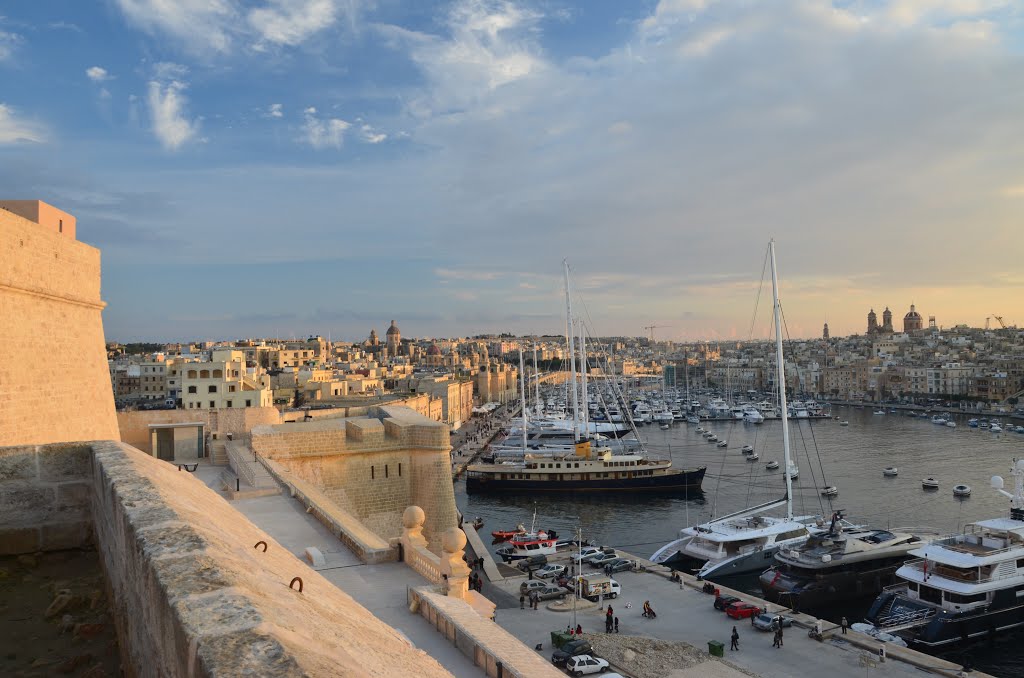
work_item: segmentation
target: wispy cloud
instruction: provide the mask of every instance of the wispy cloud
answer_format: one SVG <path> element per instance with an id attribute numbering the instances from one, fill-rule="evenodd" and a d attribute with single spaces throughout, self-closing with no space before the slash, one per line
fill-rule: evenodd
<path id="1" fill-rule="evenodd" d="M 438 278 L 446 280 L 475 281 L 489 281 L 499 279 L 505 275 L 501 272 L 490 270 L 458 269 L 446 268 L 435 268 L 434 273 Z"/>
<path id="2" fill-rule="evenodd" d="M 12 108 L 0 102 L 0 145 L 28 142 L 41 143 L 46 141 L 47 135 L 42 126 L 35 122 L 19 116 Z"/>
<path id="3" fill-rule="evenodd" d="M 351 126 L 350 122 L 337 118 L 318 118 L 316 107 L 310 107 L 304 110 L 304 122 L 302 127 L 303 135 L 300 139 L 315 149 L 334 148 L 341 148 L 343 144 L 345 133 Z"/>
<path id="4" fill-rule="evenodd" d="M 148 83 L 147 103 L 149 108 L 153 131 L 158 140 L 167 150 L 176 151 L 185 144 L 197 138 L 199 131 L 199 121 L 190 118 L 187 111 L 188 99 L 184 93 L 188 86 L 183 80 L 187 69 L 174 63 L 160 63 L 155 69 L 154 79 Z"/>
<path id="5" fill-rule="evenodd" d="M 302 43 L 312 35 L 330 26 L 335 22 L 338 12 L 337 3 L 333 0 L 273 0 L 265 6 L 253 9 L 247 15 L 248 23 L 257 34 L 260 40 L 277 45 L 294 46 Z"/>
<path id="6" fill-rule="evenodd" d="M 282 118 L 284 114 L 283 111 L 283 104 L 279 103 L 272 103 L 268 108 L 266 114 L 268 117 L 275 118 Z"/>
<path id="7" fill-rule="evenodd" d="M 0 62 L 10 59 L 13 55 L 16 49 L 23 40 L 21 36 L 15 33 L 6 31 L 0 29 Z M 2 20 L 3 16 L 0 16 L 0 20 Z"/>
<path id="8" fill-rule="evenodd" d="M 92 66 L 85 70 L 86 75 L 91 81 L 99 83 L 111 79 L 112 77 L 105 68 L 97 66 Z"/>

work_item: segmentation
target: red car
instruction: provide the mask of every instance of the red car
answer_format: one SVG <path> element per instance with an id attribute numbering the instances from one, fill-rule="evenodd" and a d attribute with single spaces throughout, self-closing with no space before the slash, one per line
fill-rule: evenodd
<path id="1" fill-rule="evenodd" d="M 736 619 L 746 619 L 757 615 L 761 613 L 761 608 L 754 604 L 742 602 L 732 603 L 726 610 L 726 614 L 731 618 Z"/>

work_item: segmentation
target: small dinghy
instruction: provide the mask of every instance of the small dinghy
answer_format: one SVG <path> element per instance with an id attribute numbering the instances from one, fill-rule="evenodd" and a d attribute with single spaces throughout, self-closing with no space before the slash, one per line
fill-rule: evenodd
<path id="1" fill-rule="evenodd" d="M 886 467 L 883 471 L 883 475 L 889 477 L 894 477 L 898 475 L 898 467 Z"/>
<path id="2" fill-rule="evenodd" d="M 839 425 L 842 427 L 845 427 L 849 425 L 849 422 L 845 420 L 842 420 Z"/>
<path id="3" fill-rule="evenodd" d="M 956 428 L 957 426 L 956 422 L 955 422 L 951 420 L 947 420 L 945 423 L 945 426 L 951 428 Z"/>
<path id="4" fill-rule="evenodd" d="M 923 489 L 928 490 L 935 490 L 939 489 L 939 483 L 935 478 L 929 477 L 922 480 L 922 485 Z"/>
<path id="5" fill-rule="evenodd" d="M 658 427 L 662 430 L 669 430 L 671 426 L 667 423 L 661 423 Z"/>
<path id="6" fill-rule="evenodd" d="M 702 433 L 706 432 L 705 431 L 705 429 L 703 427 L 699 426 L 695 429 L 695 432 Z"/>
<path id="7" fill-rule="evenodd" d="M 742 453 L 747 454 L 751 454 L 755 451 L 754 450 L 753 446 L 749 445 L 744 445 L 741 449 Z"/>
<path id="8" fill-rule="evenodd" d="M 826 497 L 832 497 L 837 496 L 839 492 L 836 486 L 829 486 L 821 489 L 820 494 Z"/>
<path id="9" fill-rule="evenodd" d="M 707 441 L 713 443 L 718 441 L 718 439 L 717 435 L 712 435 L 707 437 Z"/>
<path id="10" fill-rule="evenodd" d="M 722 440 L 717 442 L 717 447 L 724 448 L 728 446 L 728 441 L 726 440 Z"/>
<path id="11" fill-rule="evenodd" d="M 959 497 L 969 497 L 971 494 L 971 489 L 969 485 L 959 484 L 953 487 L 953 492 L 954 496 Z"/>
<path id="12" fill-rule="evenodd" d="M 759 455 L 755 453 L 746 457 L 746 461 L 751 462 L 757 461 L 759 459 Z"/>
<path id="13" fill-rule="evenodd" d="M 778 462 L 774 460 L 767 462 L 766 467 L 767 470 L 775 470 L 779 468 L 780 466 Z"/>

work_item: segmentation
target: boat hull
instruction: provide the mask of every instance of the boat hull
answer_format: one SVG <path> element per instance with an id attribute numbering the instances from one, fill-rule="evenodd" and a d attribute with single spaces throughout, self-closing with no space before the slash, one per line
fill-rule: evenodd
<path id="1" fill-rule="evenodd" d="M 895 573 L 906 559 L 901 558 L 896 561 L 861 571 L 838 571 L 817 573 L 814 577 L 795 576 L 777 569 L 770 569 L 763 572 L 759 579 L 764 598 L 772 602 L 789 606 L 795 600 L 802 611 L 820 609 L 834 604 L 878 595 L 886 587 L 896 583 Z"/>
<path id="2" fill-rule="evenodd" d="M 895 632 L 913 646 L 928 647 L 948 646 L 987 636 L 991 636 L 1016 628 L 1024 627 L 1024 604 L 1017 603 L 1013 589 L 998 592 L 992 606 L 957 613 L 943 612 L 919 626 Z M 903 599 L 898 594 L 884 593 L 876 599 L 866 619 L 877 626 L 883 619 L 879 619 L 878 611 L 887 607 L 892 597 Z"/>
<path id="3" fill-rule="evenodd" d="M 585 480 L 501 479 L 482 474 L 468 474 L 466 481 L 466 493 L 513 492 L 662 492 L 667 493 L 699 491 L 706 471 L 706 466 L 694 469 L 682 470 L 674 470 L 664 474 L 632 478 L 602 478 Z"/>

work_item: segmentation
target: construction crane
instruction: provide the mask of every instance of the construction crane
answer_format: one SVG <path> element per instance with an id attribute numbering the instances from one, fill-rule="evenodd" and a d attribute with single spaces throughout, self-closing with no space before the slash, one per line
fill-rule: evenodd
<path id="1" fill-rule="evenodd" d="M 986 321 L 985 328 L 986 330 L 990 329 L 990 323 L 993 318 L 998 322 L 1001 329 L 1007 329 L 1008 327 L 1005 323 L 1002 316 L 996 315 L 994 314 L 986 317 Z"/>
<path id="2" fill-rule="evenodd" d="M 654 345 L 654 330 L 661 328 L 669 328 L 673 326 L 670 326 L 653 324 L 642 328 L 649 332 L 650 343 Z"/>

